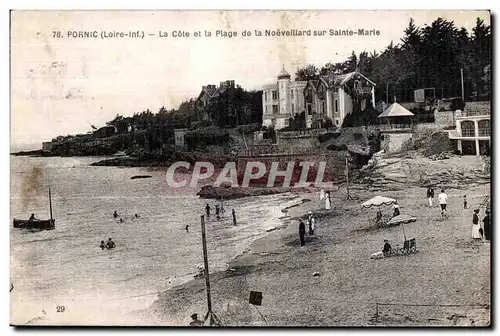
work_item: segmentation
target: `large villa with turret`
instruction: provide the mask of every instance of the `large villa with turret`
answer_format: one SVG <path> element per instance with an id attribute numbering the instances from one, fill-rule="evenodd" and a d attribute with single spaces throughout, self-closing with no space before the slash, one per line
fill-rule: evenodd
<path id="1" fill-rule="evenodd" d="M 277 82 L 263 87 L 262 101 L 263 111 L 263 126 L 272 126 L 276 129 L 287 127 L 291 118 L 304 113 L 307 128 L 320 128 L 329 120 L 333 125 L 340 127 L 345 117 L 353 111 L 353 94 L 360 98 L 362 111 L 368 104 L 375 101 L 375 83 L 357 71 L 352 72 L 341 75 L 333 75 L 321 76 L 317 79 L 306 81 L 292 81 L 290 74 L 283 68 L 277 76 Z"/>

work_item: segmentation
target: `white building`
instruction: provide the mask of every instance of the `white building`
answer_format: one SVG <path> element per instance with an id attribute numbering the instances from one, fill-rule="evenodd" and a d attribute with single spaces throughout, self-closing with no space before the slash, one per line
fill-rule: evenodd
<path id="1" fill-rule="evenodd" d="M 490 111 L 482 112 L 469 111 L 465 110 L 464 112 L 456 112 L 455 118 L 456 128 L 455 130 L 449 132 L 449 138 L 452 140 L 456 140 L 458 150 L 465 155 L 483 155 L 484 153 L 488 153 L 491 145 L 491 134 Z"/>
<path id="2" fill-rule="evenodd" d="M 263 102 L 263 126 L 274 126 L 275 130 L 289 126 L 289 118 L 301 113 L 305 110 L 303 90 L 307 84 L 307 81 L 290 81 L 291 77 L 283 67 L 282 71 L 277 75 L 277 83 L 268 85 L 263 88 L 262 100 Z"/>
<path id="3" fill-rule="evenodd" d="M 341 75 L 333 75 L 322 76 L 318 79 L 306 81 L 290 81 L 291 77 L 284 68 L 277 76 L 277 83 L 263 87 L 263 125 L 268 126 L 273 125 L 277 129 L 289 126 L 289 119 L 304 111 L 306 128 L 321 128 L 328 119 L 339 128 L 345 117 L 353 111 L 353 98 L 358 99 L 362 111 L 366 108 L 367 104 L 375 101 L 374 89 L 376 85 L 372 81 L 356 71 Z"/>

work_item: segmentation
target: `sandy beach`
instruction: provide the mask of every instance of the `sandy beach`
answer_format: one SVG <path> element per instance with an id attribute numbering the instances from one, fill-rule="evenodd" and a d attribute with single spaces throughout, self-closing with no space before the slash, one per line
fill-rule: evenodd
<path id="1" fill-rule="evenodd" d="M 333 210 L 325 210 L 318 192 L 302 193 L 303 204 L 283 210 L 283 226 L 253 243 L 248 251 L 232 261 L 227 271 L 210 274 L 213 310 L 225 326 L 471 326 L 485 326 L 490 324 L 490 243 L 471 241 L 471 220 L 473 211 L 489 193 L 490 184 L 473 185 L 465 189 L 447 189 L 449 218 L 440 221 L 437 201 L 431 209 L 425 197 L 426 188 L 412 187 L 402 191 L 376 193 L 367 191 L 360 186 L 351 188 L 351 195 L 356 199 L 347 201 L 345 187 L 331 193 Z M 196 279 L 160 294 L 149 310 L 135 313 L 137 324 L 188 325 L 191 313 L 196 312 L 202 317 L 206 312 L 205 279 Z M 418 253 L 375 260 L 369 260 L 371 254 L 382 248 L 384 238 L 393 245 L 403 246 L 403 232 L 400 226 L 383 229 L 370 228 L 369 219 L 375 216 L 376 209 L 362 209 L 360 203 L 376 195 L 382 195 L 397 199 L 402 213 L 416 216 L 418 221 L 404 225 L 407 238 L 416 238 Z M 317 222 L 314 236 L 307 236 L 306 246 L 300 248 L 297 217 L 305 215 L 310 211 L 316 214 Z M 247 302 L 251 290 L 263 292 L 262 307 L 253 307 Z M 462 197 L 466 193 L 470 208 L 463 209 Z M 386 207 L 385 212 L 391 212 L 390 207 Z M 481 220 L 485 212 L 481 209 Z"/>

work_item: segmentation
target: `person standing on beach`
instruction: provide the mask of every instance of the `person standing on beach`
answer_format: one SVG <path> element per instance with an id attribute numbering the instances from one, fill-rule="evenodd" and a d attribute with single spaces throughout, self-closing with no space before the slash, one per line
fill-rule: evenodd
<path id="1" fill-rule="evenodd" d="M 205 207 L 207 218 L 211 217 L 210 216 L 211 209 L 208 203 L 206 203 L 206 207 Z"/>
<path id="2" fill-rule="evenodd" d="M 448 200 L 447 194 L 446 194 L 444 189 L 442 189 L 440 194 L 438 196 L 439 203 L 441 207 L 441 211 L 445 213 L 446 213 L 447 209 L 447 198 Z"/>
<path id="3" fill-rule="evenodd" d="M 220 207 L 217 203 L 217 205 L 215 205 L 215 211 L 217 219 L 220 219 Z"/>
<path id="4" fill-rule="evenodd" d="M 189 233 L 189 225 L 188 223 L 185 227 L 186 234 L 187 233 Z"/>
<path id="5" fill-rule="evenodd" d="M 483 220 L 484 232 L 485 240 L 490 241 L 491 239 L 491 232 L 490 215 L 490 211 L 488 210 L 486 210 L 486 214 Z"/>
<path id="6" fill-rule="evenodd" d="M 115 219 L 119 216 L 116 210 L 115 210 L 113 214 L 113 216 Z"/>
<path id="7" fill-rule="evenodd" d="M 311 211 L 309 211 L 309 216 L 308 220 L 309 228 L 309 235 L 314 235 L 315 224 L 315 220 Z"/>
<path id="8" fill-rule="evenodd" d="M 472 238 L 475 239 L 481 239 L 482 237 L 481 233 L 480 235 L 479 215 L 478 217 L 479 209 L 475 209 L 473 214 L 472 223 Z"/>
<path id="9" fill-rule="evenodd" d="M 467 206 L 467 199 L 465 194 L 463 197 L 464 210 L 465 209 L 469 208 Z"/>
<path id="10" fill-rule="evenodd" d="M 331 208 L 331 200 L 330 193 L 331 192 L 327 191 L 325 197 L 325 209 L 330 210 Z"/>
<path id="11" fill-rule="evenodd" d="M 233 224 L 234 225 L 236 225 L 237 221 L 236 220 L 236 216 L 235 211 L 236 210 L 232 209 Z"/>
<path id="12" fill-rule="evenodd" d="M 299 233 L 301 247 L 305 245 L 305 225 L 301 218 L 299 221 Z"/>
<path id="13" fill-rule="evenodd" d="M 430 208 L 431 207 L 433 206 L 434 191 L 432 187 L 428 187 L 427 192 L 427 196 Z"/>

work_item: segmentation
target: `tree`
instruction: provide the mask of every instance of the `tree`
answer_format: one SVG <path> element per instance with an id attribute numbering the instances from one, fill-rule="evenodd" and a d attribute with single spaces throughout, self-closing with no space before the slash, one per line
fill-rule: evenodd
<path id="1" fill-rule="evenodd" d="M 309 64 L 311 65 L 308 65 L 304 68 L 300 68 L 296 71 L 295 76 L 295 81 L 306 81 L 316 79 L 320 78 L 319 77 L 319 71 L 316 66 Z"/>

